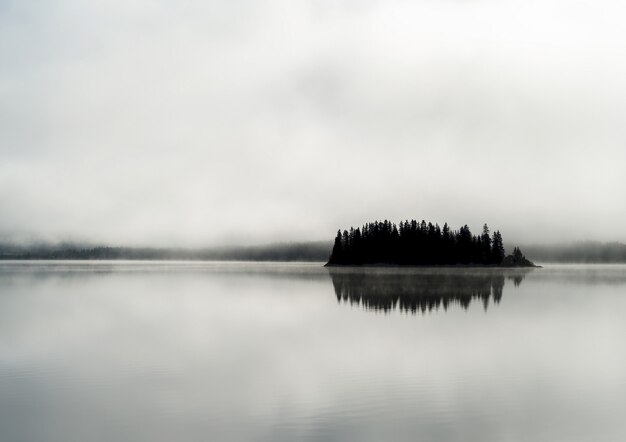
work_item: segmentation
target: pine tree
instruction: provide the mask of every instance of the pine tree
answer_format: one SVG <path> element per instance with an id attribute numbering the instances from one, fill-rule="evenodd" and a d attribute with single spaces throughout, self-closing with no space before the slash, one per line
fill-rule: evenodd
<path id="1" fill-rule="evenodd" d="M 342 235 L 340 230 L 338 230 L 334 243 L 333 249 L 331 255 L 329 259 L 329 263 L 334 264 L 339 264 L 343 263 L 343 258 Z"/>
<path id="2" fill-rule="evenodd" d="M 486 222 L 483 227 L 483 232 L 481 236 L 482 250 L 482 263 L 487 264 L 493 264 L 492 260 L 491 243 L 492 243 L 490 235 L 489 229 Z"/>
<path id="3" fill-rule="evenodd" d="M 493 235 L 492 242 L 492 262 L 496 264 L 500 264 L 505 256 L 505 252 L 502 241 L 502 237 L 499 231 L 495 231 Z"/>

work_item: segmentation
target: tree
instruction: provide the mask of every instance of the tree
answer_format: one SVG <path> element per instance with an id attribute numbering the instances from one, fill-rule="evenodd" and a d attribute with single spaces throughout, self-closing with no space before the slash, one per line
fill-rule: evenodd
<path id="1" fill-rule="evenodd" d="M 483 227 L 483 231 L 481 237 L 482 254 L 481 258 L 483 263 L 488 264 L 492 264 L 492 252 L 491 245 L 492 241 L 491 241 L 489 229 L 486 222 Z"/>
<path id="2" fill-rule="evenodd" d="M 340 230 L 338 230 L 334 243 L 333 249 L 331 255 L 329 259 L 329 263 L 334 264 L 338 264 L 342 263 L 343 254 L 342 239 L 342 235 Z"/>
<path id="3" fill-rule="evenodd" d="M 505 251 L 503 246 L 502 237 L 499 231 L 495 231 L 493 235 L 492 244 L 492 262 L 496 264 L 500 264 L 505 256 Z"/>
<path id="4" fill-rule="evenodd" d="M 345 262 L 350 263 L 352 258 L 352 251 L 349 233 L 347 230 L 344 230 L 342 236 L 342 246 L 343 258 Z"/>

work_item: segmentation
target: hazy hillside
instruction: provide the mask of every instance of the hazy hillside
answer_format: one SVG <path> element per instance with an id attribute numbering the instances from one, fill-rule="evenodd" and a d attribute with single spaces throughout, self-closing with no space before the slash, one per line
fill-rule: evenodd
<path id="1" fill-rule="evenodd" d="M 522 247 L 527 256 L 534 260 L 541 262 L 602 263 L 626 263 L 626 244 L 615 242 L 602 243 L 602 242 L 587 241 L 582 242 L 547 245 L 527 245 Z"/>
<path id="2" fill-rule="evenodd" d="M 332 246 L 332 242 L 320 241 L 296 243 L 278 243 L 259 246 L 192 249 L 177 248 L 129 247 L 90 246 L 71 244 L 22 246 L 16 245 L 0 245 L 0 259 L 66 259 L 70 260 L 83 259 L 110 259 L 155 260 L 159 259 L 172 260 L 246 260 L 269 261 L 324 261 L 328 260 Z"/>

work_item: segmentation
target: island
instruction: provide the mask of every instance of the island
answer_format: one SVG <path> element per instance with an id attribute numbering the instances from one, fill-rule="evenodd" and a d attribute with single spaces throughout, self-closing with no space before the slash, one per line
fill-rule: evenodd
<path id="1" fill-rule="evenodd" d="M 446 222 L 442 227 L 431 222 L 411 220 L 403 221 L 398 224 L 385 220 L 370 222 L 360 227 L 337 232 L 332 251 L 326 266 L 379 265 L 414 266 L 467 266 L 538 267 L 525 257 L 519 248 L 515 246 L 513 254 L 506 256 L 502 236 L 498 230 L 491 234 L 489 228 L 485 223 L 481 235 L 473 235 L 468 226 L 464 225 L 457 230 L 451 230 Z"/>

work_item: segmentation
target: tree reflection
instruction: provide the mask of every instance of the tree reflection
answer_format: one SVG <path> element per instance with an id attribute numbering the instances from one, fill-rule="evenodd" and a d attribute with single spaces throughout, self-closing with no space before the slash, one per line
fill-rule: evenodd
<path id="1" fill-rule="evenodd" d="M 367 310 L 389 312 L 397 309 L 404 312 L 415 314 L 419 312 L 423 313 L 442 308 L 446 311 L 450 305 L 458 304 L 466 310 L 473 301 L 480 301 L 486 311 L 490 303 L 497 304 L 501 301 L 506 279 L 512 280 L 515 286 L 519 286 L 527 273 L 533 269 L 384 269 L 330 268 L 329 270 L 338 302 L 361 306 Z"/>

